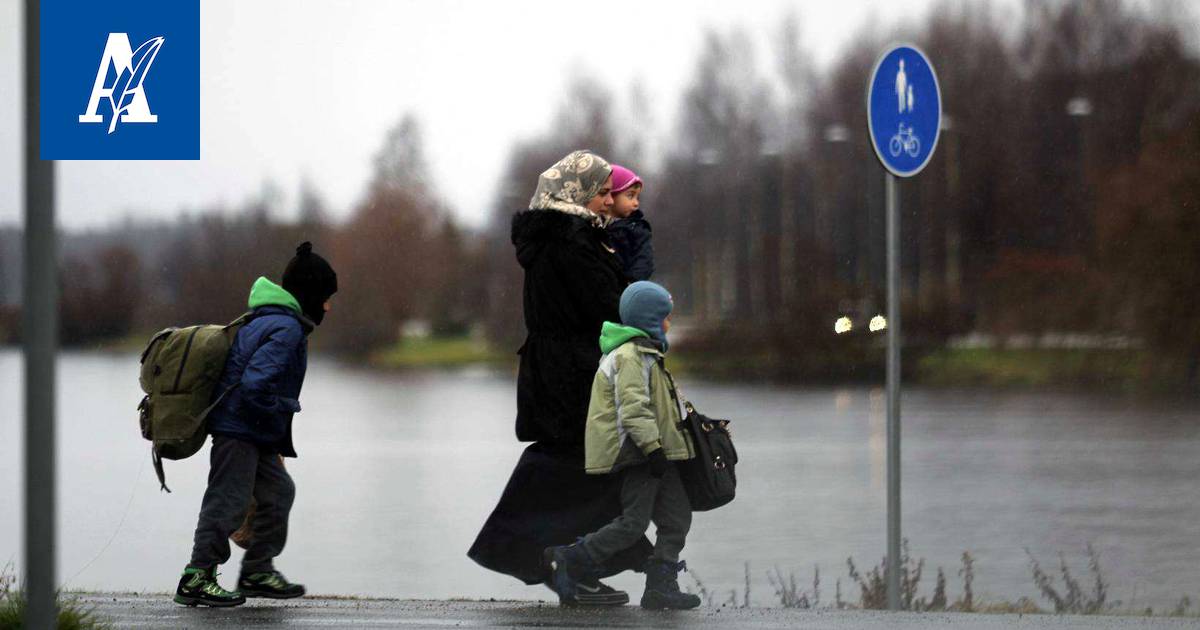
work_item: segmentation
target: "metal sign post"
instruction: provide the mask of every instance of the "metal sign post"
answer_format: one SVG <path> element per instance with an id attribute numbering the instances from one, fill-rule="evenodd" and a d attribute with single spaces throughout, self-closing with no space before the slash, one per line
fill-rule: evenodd
<path id="1" fill-rule="evenodd" d="M 887 553 L 886 574 L 889 610 L 900 610 L 902 606 L 900 588 L 901 533 L 901 454 L 900 393 L 901 363 L 900 232 L 898 177 L 911 177 L 920 172 L 932 156 L 940 131 L 941 97 L 935 71 L 922 51 L 911 45 L 898 45 L 890 48 L 879 58 L 868 85 L 868 123 L 873 149 L 886 170 L 887 280 L 887 344 Z"/>
<path id="2" fill-rule="evenodd" d="M 24 91 L 25 121 L 25 144 L 24 148 L 25 186 L 24 273 L 22 333 L 25 367 L 25 539 L 24 576 L 27 605 L 23 627 L 40 630 L 56 628 L 55 477 L 55 361 L 58 325 L 57 252 L 54 205 L 54 162 L 40 160 L 40 49 L 40 1 L 26 0 L 24 7 L 25 63 Z"/>
<path id="3" fill-rule="evenodd" d="M 900 498 L 900 376 L 901 358 L 900 335 L 899 238 L 899 206 L 897 178 L 889 173 L 886 178 L 887 294 L 887 354 L 886 377 L 887 401 L 887 554 L 888 610 L 897 610 L 901 609 L 899 592 L 900 576 L 901 507 Z"/>

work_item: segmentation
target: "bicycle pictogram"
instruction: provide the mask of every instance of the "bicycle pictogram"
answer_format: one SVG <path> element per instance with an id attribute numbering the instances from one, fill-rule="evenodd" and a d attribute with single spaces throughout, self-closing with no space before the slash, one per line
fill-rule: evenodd
<path id="1" fill-rule="evenodd" d="M 902 150 L 912 157 L 917 157 L 920 151 L 920 143 L 911 126 L 907 127 L 902 123 L 900 123 L 898 133 L 892 137 L 889 143 L 889 148 L 890 154 L 894 157 L 898 157 Z"/>

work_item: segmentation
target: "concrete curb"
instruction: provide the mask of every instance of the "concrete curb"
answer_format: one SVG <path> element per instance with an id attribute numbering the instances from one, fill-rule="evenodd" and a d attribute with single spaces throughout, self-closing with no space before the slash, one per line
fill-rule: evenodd
<path id="1" fill-rule="evenodd" d="M 892 613 L 877 611 L 800 610 L 776 608 L 701 608 L 693 611 L 671 612 L 644 611 L 633 605 L 610 609 L 562 608 L 553 603 L 530 601 L 387 600 L 309 597 L 284 601 L 255 599 L 240 607 L 223 609 L 190 608 L 174 604 L 167 594 L 84 594 L 71 595 L 118 628 L 186 629 L 191 628 L 234 629 L 273 626 L 292 628 L 419 628 L 440 629 L 448 627 L 509 628 L 685 628 L 693 630 L 724 628 L 822 630 L 853 630 L 949 628 L 971 630 L 984 630 L 1018 628 L 1063 630 L 1178 628 L 1195 628 L 1200 624 L 1196 618 L 1156 618 L 1108 616 L 1004 615 L 949 613 Z"/>

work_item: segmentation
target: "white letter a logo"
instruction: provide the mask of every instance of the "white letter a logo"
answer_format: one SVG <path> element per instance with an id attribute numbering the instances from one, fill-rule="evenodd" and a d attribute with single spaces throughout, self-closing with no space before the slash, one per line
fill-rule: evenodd
<path id="1" fill-rule="evenodd" d="M 118 119 L 124 122 L 143 123 L 157 123 L 157 116 L 151 113 L 142 85 L 146 75 L 164 41 L 164 37 L 154 37 L 141 44 L 136 51 L 132 50 L 126 33 L 111 33 L 108 38 L 85 113 L 79 116 L 79 123 L 103 123 L 103 117 L 96 112 L 102 97 L 108 100 L 112 113 L 108 133 L 114 133 Z M 110 66 L 115 69 L 115 80 L 107 87 L 105 82 Z"/>

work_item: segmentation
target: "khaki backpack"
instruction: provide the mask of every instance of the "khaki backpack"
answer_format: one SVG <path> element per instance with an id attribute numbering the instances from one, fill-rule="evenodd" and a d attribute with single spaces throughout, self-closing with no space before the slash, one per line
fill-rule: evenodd
<path id="1" fill-rule="evenodd" d="M 140 427 L 143 438 L 152 441 L 152 460 L 163 491 L 171 492 L 165 483 L 162 459 L 180 460 L 191 456 L 202 448 L 206 439 L 207 416 L 234 387 L 227 389 L 214 398 L 213 394 L 223 371 L 229 350 L 238 331 L 253 318 L 253 313 L 247 313 L 227 325 L 200 325 L 181 328 L 171 327 L 161 331 L 152 337 L 141 355 L 140 385 L 145 394 L 138 406 Z"/>

